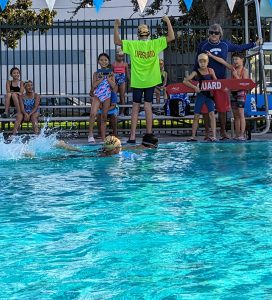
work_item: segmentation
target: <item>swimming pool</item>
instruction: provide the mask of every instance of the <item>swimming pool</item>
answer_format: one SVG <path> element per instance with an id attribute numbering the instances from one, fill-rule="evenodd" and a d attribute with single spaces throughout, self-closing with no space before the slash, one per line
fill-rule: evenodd
<path id="1" fill-rule="evenodd" d="M 78 158 L 60 150 L 47 150 L 33 159 L 8 159 L 0 156 L 1 187 L 0 224 L 0 299 L 189 299 L 269 299 L 272 293 L 272 205 L 271 201 L 272 187 L 272 143 L 268 142 L 244 143 L 172 143 L 160 145 L 158 149 L 139 153 L 136 158 L 113 157 L 109 158 Z M 91 148 L 83 147 L 87 152 Z"/>

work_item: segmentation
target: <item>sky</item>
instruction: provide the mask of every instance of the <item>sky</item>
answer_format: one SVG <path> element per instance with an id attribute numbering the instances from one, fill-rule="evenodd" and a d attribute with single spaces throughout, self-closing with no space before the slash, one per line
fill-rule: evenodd
<path id="1" fill-rule="evenodd" d="M 108 2 L 105 2 L 99 12 L 97 13 L 94 7 L 85 8 L 80 10 L 78 14 L 73 19 L 88 20 L 102 20 L 121 18 L 139 18 L 143 16 L 141 14 L 133 12 L 133 6 L 129 0 L 112 0 Z M 72 16 L 71 12 L 75 9 L 76 5 L 72 2 L 77 2 L 77 0 L 56 0 L 54 8 L 58 13 L 56 18 L 61 20 L 68 19 Z M 180 14 L 178 7 L 178 0 L 173 0 L 171 5 L 169 9 L 168 15 L 176 16 Z M 33 0 L 33 8 L 37 9 L 47 7 L 46 0 Z M 168 8 L 164 2 L 163 10 L 155 17 L 160 17 L 164 15 Z M 149 0 L 147 6 L 154 1 Z"/>

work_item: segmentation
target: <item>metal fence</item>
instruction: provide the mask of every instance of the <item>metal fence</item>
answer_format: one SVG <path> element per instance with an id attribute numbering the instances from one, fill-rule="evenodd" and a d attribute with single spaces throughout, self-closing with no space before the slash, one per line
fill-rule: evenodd
<path id="1" fill-rule="evenodd" d="M 55 22 L 52 28 L 44 32 L 44 26 L 35 25 L 36 31 L 26 30 L 26 34 L 19 40 L 18 45 L 15 49 L 11 49 L 1 41 L 0 46 L 0 64 L 1 68 L 0 73 L 1 79 L 0 94 L 5 94 L 5 83 L 9 76 L 9 70 L 14 66 L 20 67 L 22 80 L 30 79 L 34 81 L 35 90 L 39 93 L 44 94 L 88 94 L 90 89 L 92 74 L 97 68 L 97 58 L 100 52 L 107 52 L 113 61 L 115 54 L 115 46 L 113 42 L 113 20 L 101 21 L 72 21 L 59 21 Z M 207 37 L 207 24 L 202 25 L 198 24 L 184 25 L 179 25 L 177 21 L 174 30 L 176 34 L 176 39 L 161 56 L 165 59 L 165 68 L 169 75 L 169 81 L 174 82 L 179 81 L 183 78 L 186 71 L 190 71 L 195 58 L 195 53 L 198 43 Z M 136 19 L 122 20 L 121 35 L 122 39 L 137 39 L 137 26 L 142 22 L 147 23 L 150 27 L 151 33 L 153 37 L 158 35 L 165 31 L 160 19 L 156 18 L 151 19 Z M 224 28 L 225 31 L 230 33 L 233 40 L 238 43 L 243 42 L 244 27 L 236 24 Z M 20 28 L 20 25 L 0 25 L 0 35 L 11 34 L 16 29 Z M 252 37 L 256 36 L 255 27 L 250 28 Z"/>

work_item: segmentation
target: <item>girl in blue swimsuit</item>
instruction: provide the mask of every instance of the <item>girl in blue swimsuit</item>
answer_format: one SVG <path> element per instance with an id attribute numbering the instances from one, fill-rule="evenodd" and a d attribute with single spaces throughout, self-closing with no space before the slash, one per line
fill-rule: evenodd
<path id="1" fill-rule="evenodd" d="M 28 122 L 32 122 L 33 128 L 35 134 L 39 134 L 38 122 L 39 114 L 40 96 L 36 93 L 33 90 L 33 82 L 29 80 L 24 83 L 25 93 L 22 95 L 20 95 L 19 100 L 21 111 L 17 114 L 15 123 L 12 135 L 9 139 L 12 139 L 14 135 L 16 135 L 20 126 L 22 122 L 23 121 Z"/>

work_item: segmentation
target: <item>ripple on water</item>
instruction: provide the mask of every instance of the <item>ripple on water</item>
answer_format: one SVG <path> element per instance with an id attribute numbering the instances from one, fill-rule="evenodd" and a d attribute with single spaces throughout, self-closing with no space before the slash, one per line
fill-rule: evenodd
<path id="1" fill-rule="evenodd" d="M 35 150 L 35 159 L 12 158 L 15 154 L 4 157 L 9 145 L 0 145 L 1 202 L 0 209 L 0 289 L 0 299 L 216 299 L 269 299 L 271 293 L 272 225 L 271 185 L 272 143 L 234 143 L 222 144 L 198 143 L 194 144 L 176 143 L 161 145 L 157 151 L 138 153 L 137 159 L 125 159 L 121 157 L 113 157 L 108 159 L 72 157 L 43 141 Z M 43 149 L 37 150 L 45 144 Z"/>

